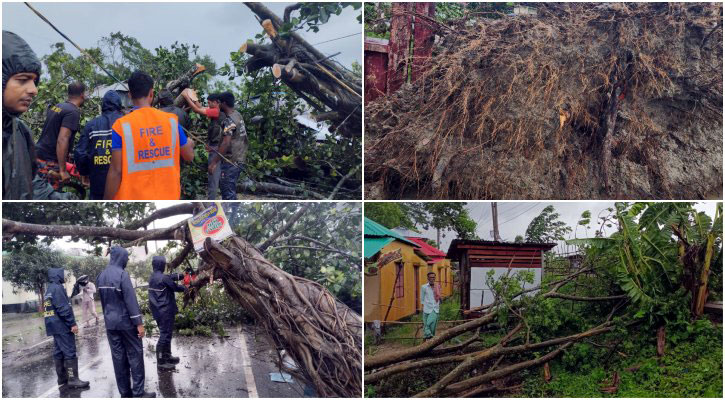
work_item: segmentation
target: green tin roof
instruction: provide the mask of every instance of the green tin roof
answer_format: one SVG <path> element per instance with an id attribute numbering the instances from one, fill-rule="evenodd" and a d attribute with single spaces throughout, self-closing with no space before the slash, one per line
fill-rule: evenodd
<path id="1" fill-rule="evenodd" d="M 385 246 L 390 243 L 394 241 L 395 239 L 388 237 L 364 237 L 364 258 L 371 258 L 377 253 Z"/>
<path id="2" fill-rule="evenodd" d="M 420 246 L 394 231 L 366 217 L 364 219 L 364 254 L 365 258 L 369 258 L 375 255 L 380 249 L 394 240 L 398 240 L 417 248 Z"/>

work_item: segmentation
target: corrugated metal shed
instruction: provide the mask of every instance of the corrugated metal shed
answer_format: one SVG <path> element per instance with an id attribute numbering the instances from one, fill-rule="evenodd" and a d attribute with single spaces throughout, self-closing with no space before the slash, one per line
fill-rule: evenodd
<path id="1" fill-rule="evenodd" d="M 525 288 L 536 286 L 541 282 L 544 253 L 557 245 L 553 243 L 511 243 L 477 240 L 463 240 L 455 239 L 450 245 L 447 256 L 451 259 L 459 262 L 461 283 L 461 306 L 465 310 L 488 304 L 493 301 L 494 295 L 486 283 L 487 274 L 492 270 L 495 279 L 507 273 L 508 269 L 534 269 L 534 283 L 526 284 Z"/>

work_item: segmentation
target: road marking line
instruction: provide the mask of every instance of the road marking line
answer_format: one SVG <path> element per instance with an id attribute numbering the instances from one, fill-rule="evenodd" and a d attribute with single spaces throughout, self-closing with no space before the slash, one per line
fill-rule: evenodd
<path id="1" fill-rule="evenodd" d="M 248 353 L 246 339 L 241 326 L 239 328 L 240 347 L 243 359 L 241 364 L 243 368 L 245 376 L 245 380 L 247 387 L 247 391 L 250 398 L 259 398 L 251 366 L 251 359 Z"/>
<path id="2" fill-rule="evenodd" d="M 79 375 L 87 370 L 97 362 L 101 360 L 102 356 L 99 356 L 84 366 L 80 368 L 79 369 L 78 373 Z M 55 385 L 37 398 L 46 398 L 56 391 L 58 391 L 60 386 L 61 385 Z"/>

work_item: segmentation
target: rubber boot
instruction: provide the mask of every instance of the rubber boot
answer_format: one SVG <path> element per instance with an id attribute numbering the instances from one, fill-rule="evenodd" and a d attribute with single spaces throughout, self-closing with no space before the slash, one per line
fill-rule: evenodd
<path id="1" fill-rule="evenodd" d="M 157 367 L 163 369 L 173 369 L 175 368 L 175 364 L 166 359 L 166 355 L 165 348 L 157 346 L 156 350 L 157 366 Z"/>
<path id="2" fill-rule="evenodd" d="M 171 344 L 169 344 L 165 346 L 166 359 L 167 361 L 172 363 L 177 364 L 180 362 L 180 358 L 178 357 L 173 356 L 171 352 Z"/>
<path id="3" fill-rule="evenodd" d="M 140 396 L 137 397 L 142 398 L 154 398 L 156 397 L 156 393 L 154 392 L 148 392 L 144 391 L 144 393 Z"/>
<path id="4" fill-rule="evenodd" d="M 78 358 L 70 360 L 64 360 L 64 364 L 68 377 L 68 386 L 72 388 L 85 388 L 89 387 L 89 381 L 83 381 L 78 378 Z"/>
<path id="5" fill-rule="evenodd" d="M 65 385 L 68 381 L 68 377 L 66 369 L 65 369 L 63 360 L 55 359 L 54 358 L 56 372 L 58 377 L 57 381 L 58 385 Z"/>

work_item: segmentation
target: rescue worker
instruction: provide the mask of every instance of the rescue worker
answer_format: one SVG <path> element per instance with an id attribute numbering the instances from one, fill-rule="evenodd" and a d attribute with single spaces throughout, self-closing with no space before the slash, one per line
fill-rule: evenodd
<path id="1" fill-rule="evenodd" d="M 81 108 L 85 100 L 85 85 L 80 82 L 73 82 L 68 85 L 67 91 L 68 97 L 66 101 L 49 108 L 46 113 L 46 119 L 39 139 L 36 145 L 37 160 L 39 167 L 39 175 L 45 179 L 57 189 L 59 182 L 51 178 L 51 171 L 59 172 L 60 176 L 60 181 L 64 182 L 70 179 L 70 174 L 66 167 L 69 152 L 73 147 L 75 135 L 80 129 Z"/>
<path id="2" fill-rule="evenodd" d="M 125 269 L 128 261 L 128 251 L 121 247 L 115 246 L 110 249 L 110 261 L 107 267 L 98 275 L 96 281 L 101 301 L 108 340 L 110 347 L 116 381 L 121 397 L 156 397 L 155 392 L 145 392 L 145 374 L 142 339 L 145 334 L 140 308 L 128 273 Z"/>
<path id="3" fill-rule="evenodd" d="M 116 91 L 110 90 L 104 94 L 102 101 L 102 114 L 87 123 L 74 150 L 74 158 L 80 174 L 90 178 L 90 200 L 103 200 L 107 175 L 111 161 L 111 128 L 115 121 L 124 115 L 121 97 Z"/>
<path id="4" fill-rule="evenodd" d="M 154 95 L 153 88 L 153 78 L 143 71 L 136 71 L 127 79 L 134 110 L 116 121 L 112 127 L 111 164 L 106 181 L 104 199 L 127 200 L 179 200 L 181 195 L 180 170 L 181 159 L 191 162 L 194 158 L 193 141 L 187 138 L 186 134 L 180 125 L 177 116 L 151 107 Z"/>
<path id="5" fill-rule="evenodd" d="M 178 285 L 175 281 L 183 279 L 183 275 L 179 274 L 164 274 L 166 263 L 165 257 L 161 256 L 155 256 L 152 260 L 153 272 L 149 279 L 149 303 L 152 314 L 159 328 L 160 334 L 156 346 L 157 366 L 166 369 L 174 368 L 174 365 L 181 360 L 177 357 L 172 356 L 171 351 L 171 343 L 174 325 L 175 316 L 178 310 L 175 298 L 175 292 L 185 292 L 184 286 Z"/>
<path id="6" fill-rule="evenodd" d="M 221 161 L 221 172 L 220 187 L 223 200 L 237 200 L 237 196 L 236 183 L 243 169 L 244 164 L 248 147 L 248 140 L 245 125 L 242 116 L 234 107 L 234 97 L 232 93 L 228 92 L 223 92 L 219 97 L 221 111 L 227 116 L 222 122 L 222 140 L 219 147 L 218 154 L 215 154 L 209 168 L 214 170 Z"/>
<path id="7" fill-rule="evenodd" d="M 80 380 L 78 376 L 78 361 L 76 352 L 75 335 L 79 331 L 75 320 L 73 310 L 63 284 L 65 282 L 64 269 L 57 267 L 53 267 L 48 270 L 48 284 L 44 299 L 44 306 L 45 310 L 44 317 L 46 332 L 47 336 L 53 336 L 54 344 L 53 356 L 59 385 L 67 385 L 71 388 L 89 388 L 89 382 Z"/>
<path id="8" fill-rule="evenodd" d="M 190 89 L 186 89 L 181 93 L 191 110 L 201 115 L 208 117 L 210 120 L 207 132 L 207 140 L 206 149 L 209 155 L 208 160 L 208 183 L 207 200 L 216 200 L 217 194 L 219 187 L 222 170 L 212 168 L 212 163 L 215 156 L 218 156 L 219 145 L 222 138 L 222 131 L 221 122 L 227 117 L 220 109 L 219 94 L 209 94 L 207 97 L 208 107 L 204 107 L 191 98 L 193 91 Z"/>
<path id="9" fill-rule="evenodd" d="M 89 277 L 87 275 L 83 275 L 78 278 L 74 286 L 71 298 L 75 297 L 76 295 L 81 294 L 82 316 L 83 326 L 85 326 L 88 321 L 87 315 L 90 314 L 94 316 L 96 320 L 96 324 L 98 324 L 98 315 L 95 309 L 94 296 L 96 289 L 95 285 L 89 281 Z"/>
<path id="10" fill-rule="evenodd" d="M 196 281 L 197 275 L 197 271 L 194 271 L 191 267 L 187 267 L 183 276 L 183 285 L 187 288 L 189 288 L 191 284 L 195 281 Z"/>
<path id="11" fill-rule="evenodd" d="M 41 64 L 35 53 L 21 37 L 9 31 L 2 31 L 2 87 L 3 91 L 2 122 L 3 139 L 2 150 L 2 170 L 3 200 L 49 199 L 53 200 L 70 199 L 70 194 L 57 193 L 44 179 L 37 176 L 38 167 L 33 139 L 30 129 L 19 119 L 20 115 L 27 111 L 38 92 L 37 87 L 41 70 Z"/>
<path id="12" fill-rule="evenodd" d="M 185 110 L 181 108 L 174 105 L 174 97 L 170 90 L 165 89 L 160 91 L 159 96 L 159 103 L 161 107 L 160 110 L 177 115 L 180 124 L 185 130 L 189 129 L 191 121 L 189 116 Z"/>

